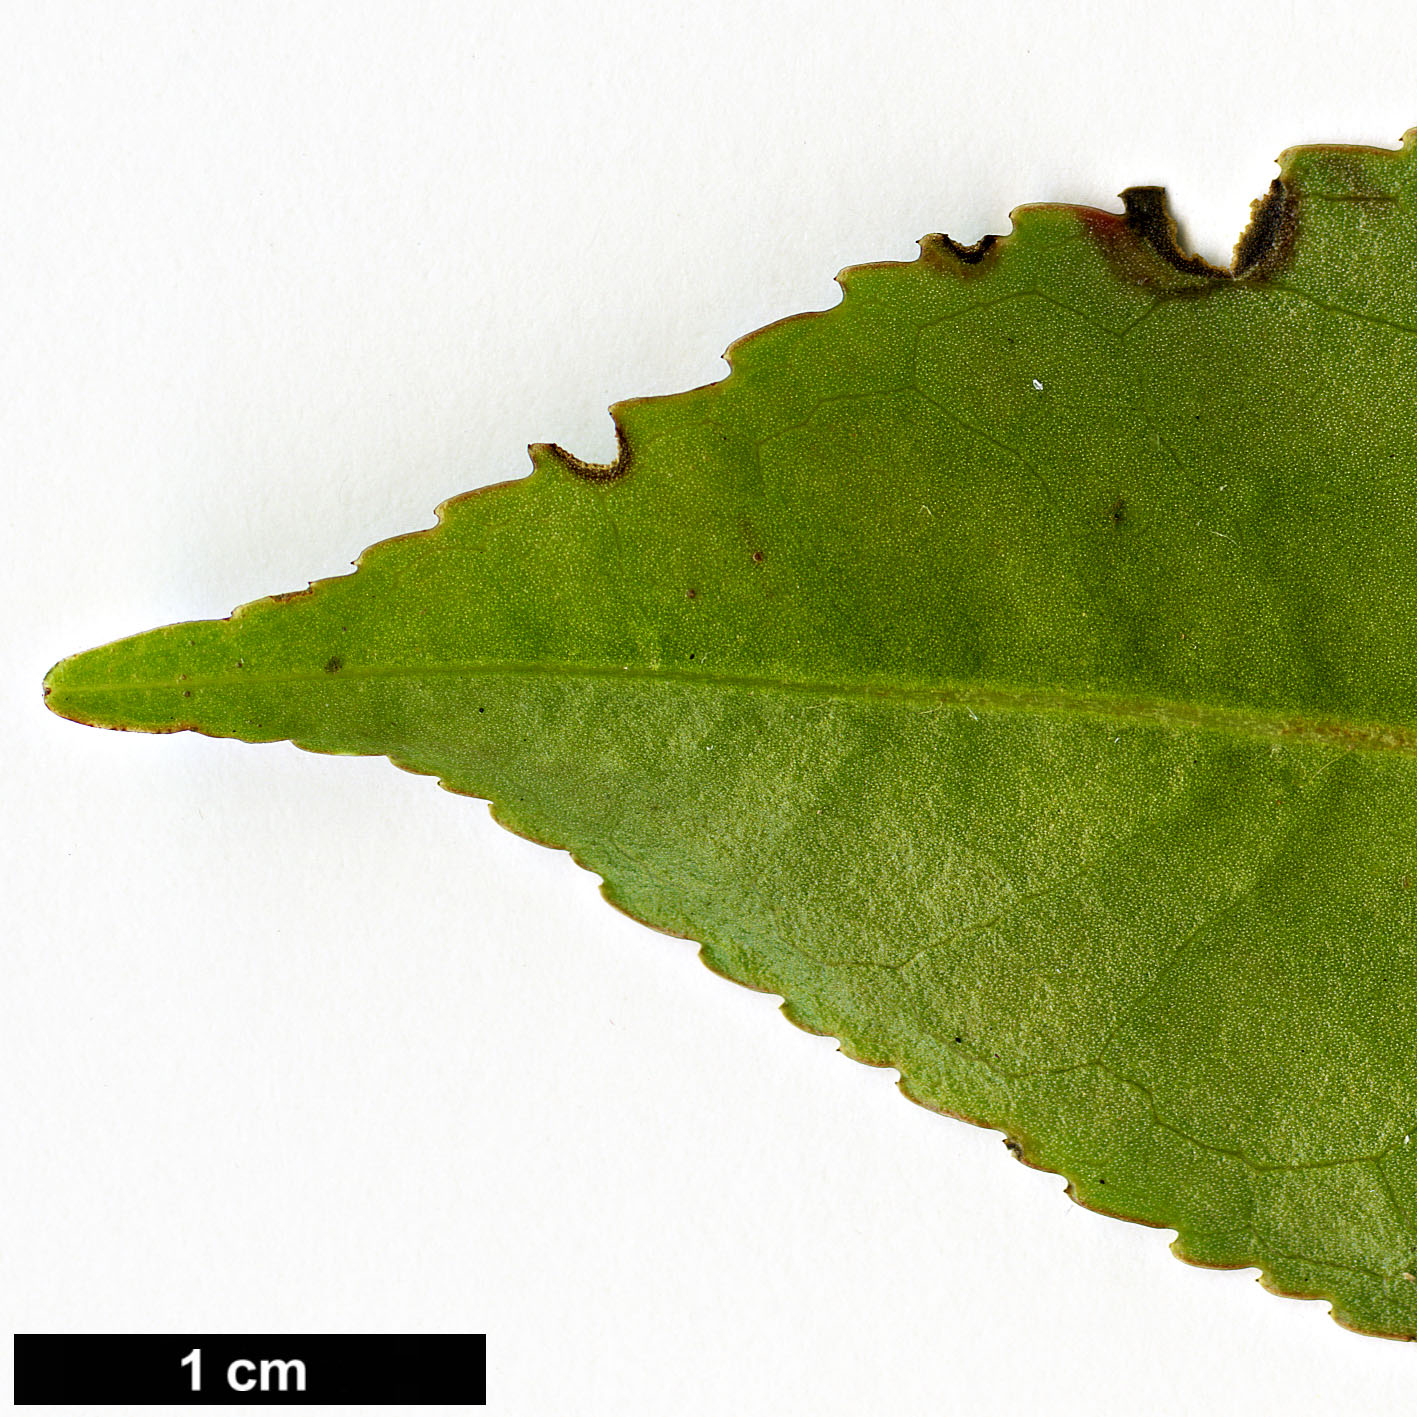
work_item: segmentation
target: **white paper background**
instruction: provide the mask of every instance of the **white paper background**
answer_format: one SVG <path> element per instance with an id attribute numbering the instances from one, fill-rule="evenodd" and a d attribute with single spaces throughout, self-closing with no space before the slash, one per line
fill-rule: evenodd
<path id="1" fill-rule="evenodd" d="M 1164 182 L 1197 249 L 1223 262 L 1283 146 L 1320 140 L 1393 144 L 1417 119 L 1417 45 L 1405 4 L 872 4 L 262 4 L 9 5 L 0 74 L 0 474 L 3 479 L 3 1116 L 1 1289 L 11 1328 L 24 1331 L 487 1331 L 492 1411 L 510 1414 L 1369 1413 L 1411 1404 L 1414 1351 L 1341 1331 L 1318 1304 L 1271 1298 L 1245 1273 L 1201 1272 L 1171 1258 L 1167 1234 L 1099 1218 L 1068 1203 L 1059 1178 L 1013 1165 L 997 1137 L 906 1104 L 887 1073 L 857 1066 L 695 962 L 692 946 L 642 929 L 602 903 L 595 878 L 492 825 L 484 808 L 386 764 L 200 739 L 95 733 L 45 713 L 38 683 L 61 654 L 344 571 L 365 544 L 424 525 L 443 497 L 527 471 L 526 442 L 553 439 L 592 459 L 612 452 L 608 402 L 715 380 L 728 341 L 777 317 L 834 302 L 833 272 L 850 262 L 909 257 L 927 230 L 973 241 L 1024 201 L 1113 202 L 1124 185 Z"/>

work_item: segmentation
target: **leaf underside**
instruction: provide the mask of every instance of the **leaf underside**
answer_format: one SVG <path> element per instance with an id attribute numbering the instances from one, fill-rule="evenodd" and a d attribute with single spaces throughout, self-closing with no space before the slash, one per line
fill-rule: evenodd
<path id="1" fill-rule="evenodd" d="M 654 926 L 701 941 L 705 962 L 733 980 L 784 996 L 786 1015 L 865 1061 L 894 1067 L 917 1102 L 1004 1131 L 1026 1161 L 1064 1174 L 1083 1205 L 1178 1231 L 1177 1254 L 1207 1266 L 1257 1266 L 1276 1292 L 1328 1298 L 1340 1323 L 1392 1337 L 1417 1333 L 1417 540 L 1417 160 L 1412 133 L 1400 149 L 1291 149 L 1226 272 L 1179 251 L 1159 188 L 1130 189 L 1122 215 L 1057 205 L 1019 208 L 1011 235 L 970 248 L 929 236 L 917 261 L 847 270 L 838 307 L 768 327 L 733 346 L 731 376 L 708 388 L 615 406 L 620 456 L 606 467 L 536 444 L 531 476 L 447 502 L 436 528 L 371 547 L 356 573 L 242 607 L 228 620 L 170 626 L 62 661 L 45 685 L 57 713 L 100 726 L 290 741 L 319 752 L 377 754 L 483 798 L 510 829 L 572 850 L 618 906 Z"/>

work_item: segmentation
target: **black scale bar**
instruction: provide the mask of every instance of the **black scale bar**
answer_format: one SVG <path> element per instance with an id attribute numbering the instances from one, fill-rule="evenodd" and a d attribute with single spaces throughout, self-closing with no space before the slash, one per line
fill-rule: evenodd
<path id="1" fill-rule="evenodd" d="M 296 1404 L 486 1405 L 486 1335 L 37 1335 L 27 1334 L 14 1336 L 15 1405 Z"/>

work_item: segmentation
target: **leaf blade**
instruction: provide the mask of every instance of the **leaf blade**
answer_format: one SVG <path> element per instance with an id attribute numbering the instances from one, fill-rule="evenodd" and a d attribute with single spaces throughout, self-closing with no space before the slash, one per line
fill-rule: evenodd
<path id="1" fill-rule="evenodd" d="M 712 968 L 784 997 L 786 1013 L 864 1060 L 895 1066 L 914 1100 L 1005 1130 L 1028 1159 L 1064 1172 L 1082 1203 L 1179 1230 L 1178 1253 L 1208 1264 L 1261 1264 L 1278 1289 L 1331 1296 L 1342 1322 L 1400 1336 L 1417 1334 L 1417 1174 L 1406 1138 L 1417 1108 L 1413 1071 L 1411 855 L 1417 679 L 1409 621 L 1393 594 L 1414 569 L 1404 450 L 1413 428 L 1391 369 L 1404 324 L 1368 310 L 1417 239 L 1366 213 L 1377 177 L 1406 191 L 1410 143 L 1399 156 L 1296 149 L 1282 168 L 1293 251 L 1253 251 L 1243 280 L 1197 272 L 1150 227 L 1072 208 L 1022 208 L 1012 236 L 974 259 L 927 241 L 918 262 L 846 272 L 842 305 L 740 341 L 728 380 L 689 394 L 616 406 L 621 456 L 602 469 L 538 444 L 532 477 L 448 503 L 436 529 L 372 547 L 354 575 L 243 608 L 229 621 L 170 627 L 63 662 L 47 682 L 51 708 L 89 723 L 294 741 L 317 751 L 379 753 L 493 803 L 512 829 L 572 847 L 622 909 L 701 942 Z M 1331 275 L 1333 242 L 1364 237 L 1374 254 L 1367 288 Z M 1340 171 L 1363 202 L 1336 202 Z"/>

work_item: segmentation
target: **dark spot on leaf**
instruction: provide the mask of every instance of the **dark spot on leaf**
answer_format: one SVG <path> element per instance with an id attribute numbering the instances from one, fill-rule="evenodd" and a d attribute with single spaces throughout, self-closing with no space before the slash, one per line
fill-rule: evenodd
<path id="1" fill-rule="evenodd" d="M 1127 507 L 1125 499 L 1119 496 L 1112 505 L 1108 514 L 1114 525 L 1120 525 L 1126 518 Z"/>
<path id="2" fill-rule="evenodd" d="M 325 672 L 330 673 L 335 673 L 341 670 L 343 666 L 342 660 L 338 657 L 331 657 L 324 666 Z"/>
<path id="3" fill-rule="evenodd" d="M 192 691 L 188 690 L 183 690 L 183 697 L 188 698 L 192 697 Z"/>
<path id="4" fill-rule="evenodd" d="M 752 559 L 755 563 L 760 564 L 764 561 L 764 556 L 762 550 L 754 550 L 752 554 Z"/>
<path id="5" fill-rule="evenodd" d="M 686 597 L 691 600 L 697 598 L 698 592 L 696 589 L 690 588 L 685 591 Z"/>
<path id="6" fill-rule="evenodd" d="M 1023 1155 L 1022 1148 L 1018 1142 L 1011 1138 L 1005 1137 L 1003 1143 L 1006 1148 L 1015 1159 L 1021 1160 Z"/>

